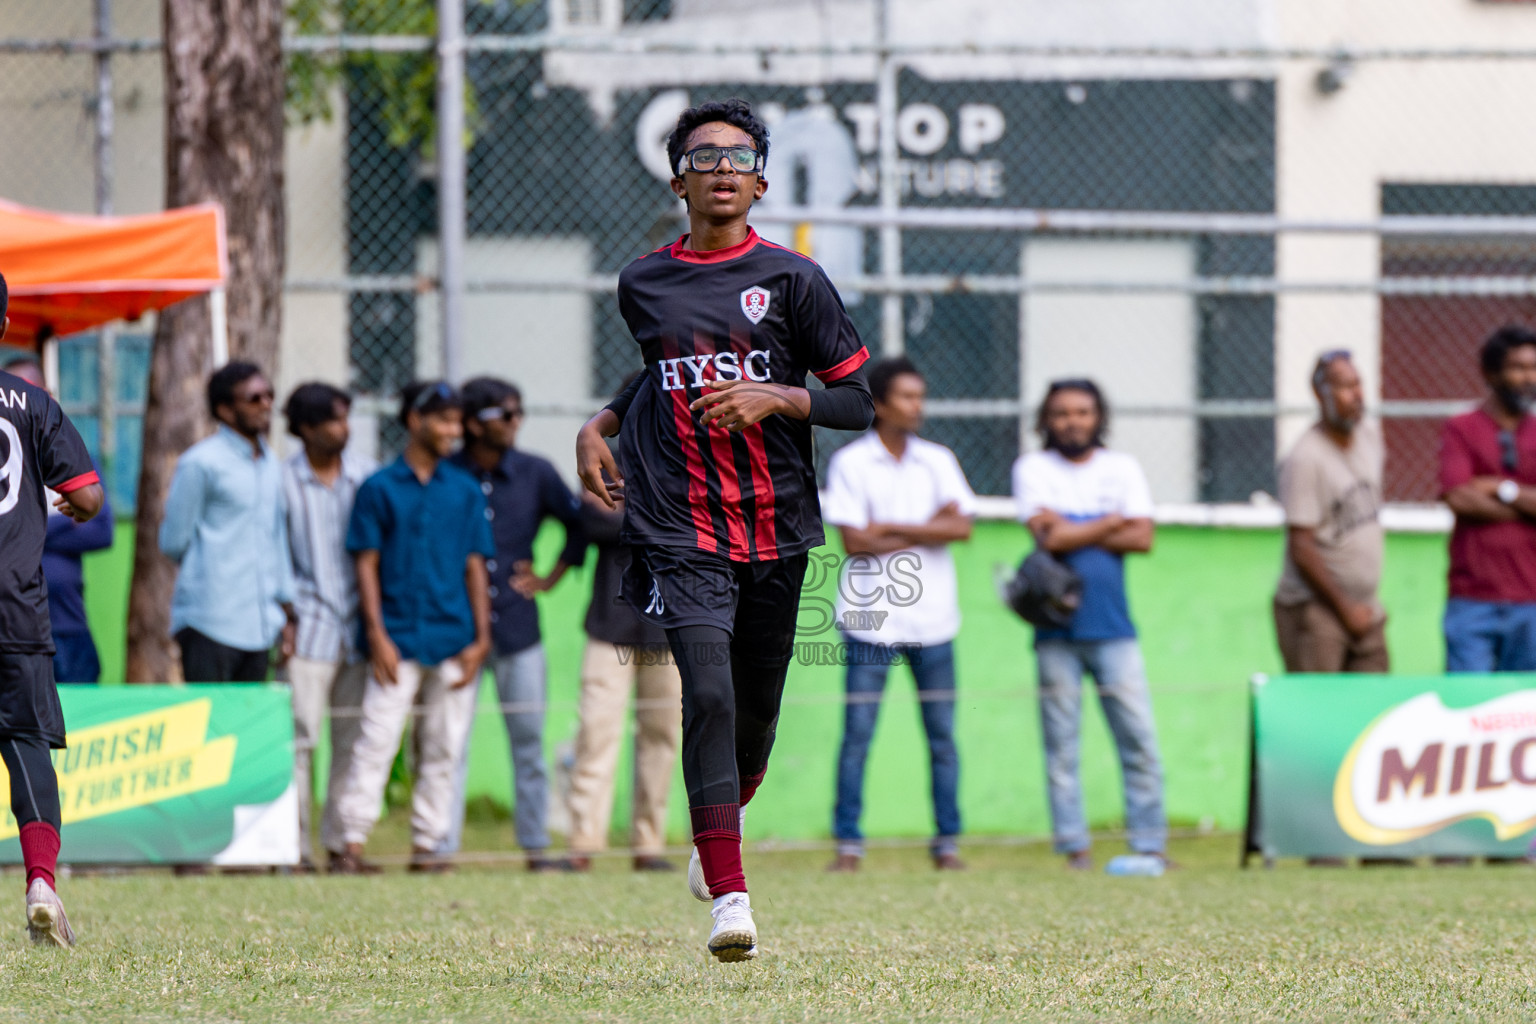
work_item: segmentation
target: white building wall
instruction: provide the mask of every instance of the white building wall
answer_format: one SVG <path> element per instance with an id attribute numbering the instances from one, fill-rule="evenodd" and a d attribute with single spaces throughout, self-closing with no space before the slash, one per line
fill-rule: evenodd
<path id="1" fill-rule="evenodd" d="M 1324 62 L 1290 61 L 1278 73 L 1277 204 L 1281 217 L 1303 220 L 1370 221 L 1379 215 L 1381 183 L 1536 183 L 1536 132 L 1530 129 L 1530 98 L 1536 88 L 1536 61 L 1367 60 L 1355 63 L 1340 91 L 1324 95 L 1315 84 Z M 1441 49 L 1536 49 L 1536 5 L 1458 0 L 1288 0 L 1277 9 L 1281 44 L 1343 51 L 1376 48 Z M 1371 394 L 1380 395 L 1380 302 L 1374 294 L 1288 294 L 1277 301 L 1276 378 L 1280 403 L 1310 406 L 1310 368 L 1318 353 L 1336 347 L 1353 348 Z M 1365 235 L 1286 235 L 1278 243 L 1277 273 L 1288 281 L 1373 281 L 1380 273 L 1380 247 L 1375 236 Z M 1279 451 L 1287 450 L 1310 419 L 1299 415 L 1286 418 L 1278 427 Z"/>

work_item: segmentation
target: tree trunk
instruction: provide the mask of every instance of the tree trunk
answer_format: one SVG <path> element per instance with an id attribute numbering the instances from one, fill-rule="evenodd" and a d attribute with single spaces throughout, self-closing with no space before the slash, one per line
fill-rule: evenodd
<path id="1" fill-rule="evenodd" d="M 167 208 L 215 200 L 224 206 L 228 256 L 227 319 L 230 358 L 254 362 L 274 379 L 279 347 L 285 235 L 283 198 L 284 64 L 281 46 L 283 0 L 163 0 L 166 119 Z M 136 515 L 136 546 L 128 622 L 127 680 L 134 682 L 174 681 L 180 676 L 174 644 L 169 635 L 169 611 L 176 569 L 158 548 L 158 529 L 177 456 L 207 432 L 211 424 L 202 395 L 211 364 L 209 300 L 195 298 L 161 313 L 156 330 L 143 428 L 143 454 Z"/>

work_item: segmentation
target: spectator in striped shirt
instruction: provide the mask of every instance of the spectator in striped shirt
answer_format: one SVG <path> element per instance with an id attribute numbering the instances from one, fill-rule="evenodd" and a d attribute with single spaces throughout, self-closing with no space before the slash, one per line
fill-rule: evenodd
<path id="1" fill-rule="evenodd" d="M 286 669 L 293 693 L 295 769 L 303 869 L 314 870 L 311 830 L 314 746 L 329 708 L 331 753 L 322 830 L 322 845 L 334 850 L 344 845 L 336 815 L 359 726 L 359 712 L 366 679 L 366 663 L 357 646 L 358 600 L 354 562 L 345 549 L 346 530 L 357 489 L 375 467 L 370 461 L 348 453 L 350 396 L 332 385 L 317 382 L 300 385 L 289 397 L 284 410 L 288 430 L 304 447 L 285 461 L 282 474 L 295 593 L 297 621 L 296 650 Z"/>

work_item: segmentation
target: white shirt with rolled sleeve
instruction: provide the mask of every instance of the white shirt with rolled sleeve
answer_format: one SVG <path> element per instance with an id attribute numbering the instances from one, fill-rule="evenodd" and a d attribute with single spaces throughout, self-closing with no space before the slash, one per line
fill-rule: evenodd
<path id="1" fill-rule="evenodd" d="M 954 502 L 962 515 L 975 515 L 976 499 L 954 454 L 945 446 L 909 436 L 902 458 L 895 458 L 873 430 L 833 454 L 822 508 L 824 520 L 832 525 L 862 529 L 873 523 L 925 524 L 944 506 Z M 959 634 L 960 614 L 954 564 L 947 545 L 926 545 L 882 555 L 850 556 L 840 575 L 835 612 L 841 630 L 852 639 L 878 644 L 942 644 Z"/>

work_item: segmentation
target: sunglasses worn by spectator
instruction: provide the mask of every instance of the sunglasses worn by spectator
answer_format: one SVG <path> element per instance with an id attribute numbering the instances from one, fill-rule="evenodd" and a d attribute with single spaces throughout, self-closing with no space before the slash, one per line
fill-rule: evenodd
<path id="1" fill-rule="evenodd" d="M 275 400 L 275 393 L 273 389 L 268 388 L 243 396 L 237 396 L 236 400 L 246 404 L 260 404 L 263 402 L 270 402 Z"/>
<path id="2" fill-rule="evenodd" d="M 1507 430 L 1501 430 L 1499 434 L 1502 467 L 1506 474 L 1513 476 L 1518 470 L 1519 462 L 1517 439 L 1514 432 Z"/>
<path id="3" fill-rule="evenodd" d="M 679 163 L 679 176 L 686 170 L 692 170 L 696 172 L 707 172 L 715 170 L 723 159 L 728 159 L 730 166 L 735 172 L 745 174 L 759 172 L 762 165 L 761 154 L 752 148 L 744 146 L 734 147 L 701 147 L 685 153 Z"/>
<path id="4" fill-rule="evenodd" d="M 477 413 L 476 418 L 483 422 L 491 422 L 499 420 L 503 422 L 508 422 L 522 417 L 524 413 L 522 408 L 489 407 Z"/>

